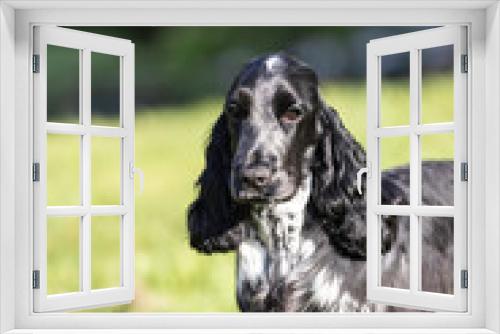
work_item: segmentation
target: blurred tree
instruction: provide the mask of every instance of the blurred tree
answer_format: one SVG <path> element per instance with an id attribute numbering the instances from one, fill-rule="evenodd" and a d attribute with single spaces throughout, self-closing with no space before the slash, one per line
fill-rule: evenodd
<path id="1" fill-rule="evenodd" d="M 284 50 L 302 59 L 315 68 L 321 80 L 364 80 L 366 43 L 371 39 L 418 30 L 427 27 L 292 27 L 71 27 L 75 29 L 133 40 L 136 47 L 136 102 L 138 107 L 146 106 L 180 104 L 206 97 L 224 95 L 232 79 L 244 63 L 250 59 L 263 54 Z M 100 93 L 96 98 L 103 97 L 111 86 L 103 75 L 96 84 Z"/>

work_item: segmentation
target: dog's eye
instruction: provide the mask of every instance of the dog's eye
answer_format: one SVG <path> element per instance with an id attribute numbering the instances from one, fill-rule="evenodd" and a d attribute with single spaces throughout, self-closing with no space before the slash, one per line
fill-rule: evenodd
<path id="1" fill-rule="evenodd" d="M 230 116 L 237 118 L 241 118 L 245 117 L 247 113 L 245 108 L 237 103 L 236 102 L 232 102 L 227 105 L 227 111 Z"/>
<path id="2" fill-rule="evenodd" d="M 286 123 L 293 123 L 299 120 L 302 114 L 302 110 L 299 105 L 292 105 L 285 111 L 281 114 L 280 119 L 282 121 Z"/>
<path id="3" fill-rule="evenodd" d="M 232 115 L 235 115 L 233 114 L 237 113 L 238 109 L 238 105 L 235 103 L 229 103 L 227 106 L 227 112 Z"/>

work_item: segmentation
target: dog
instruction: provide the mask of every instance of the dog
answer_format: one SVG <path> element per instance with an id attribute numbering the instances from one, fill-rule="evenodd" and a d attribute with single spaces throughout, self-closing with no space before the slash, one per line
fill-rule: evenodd
<path id="1" fill-rule="evenodd" d="M 227 94 L 223 110 L 213 127 L 205 156 L 205 167 L 198 180 L 199 194 L 188 209 L 188 226 L 190 246 L 202 253 L 237 251 L 237 300 L 241 311 L 256 312 L 312 312 L 320 311 L 339 312 L 390 311 L 399 309 L 384 305 L 369 303 L 366 298 L 366 198 L 356 190 L 356 172 L 367 165 L 365 151 L 343 124 L 337 112 L 325 104 L 319 93 L 317 75 L 307 64 L 283 52 L 260 57 L 249 62 L 236 77 Z M 440 227 L 438 236 L 431 227 L 423 229 L 422 241 L 430 252 L 422 262 L 422 275 L 434 275 L 423 283 L 424 290 L 451 293 L 453 286 L 452 242 L 453 234 L 452 220 L 448 218 L 430 218 Z M 408 285 L 409 217 L 383 216 L 381 225 L 382 286 L 404 287 Z M 436 161 L 422 164 L 425 202 L 447 203 L 452 195 L 449 189 L 453 182 L 453 163 Z M 409 205 L 408 168 L 403 166 L 382 173 L 382 204 Z M 452 270 L 436 277 L 436 267 Z"/>

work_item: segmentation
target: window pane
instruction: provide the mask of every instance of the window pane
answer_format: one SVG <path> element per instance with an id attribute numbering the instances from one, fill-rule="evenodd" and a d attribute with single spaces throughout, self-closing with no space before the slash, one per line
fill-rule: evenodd
<path id="1" fill-rule="evenodd" d="M 47 134 L 47 205 L 81 205 L 80 182 L 80 149 L 81 137 L 72 135 Z"/>
<path id="2" fill-rule="evenodd" d="M 453 235 L 454 231 L 453 218 L 447 217 L 421 217 L 422 235 L 422 291 L 450 294 L 453 294 L 453 272 L 454 274 L 453 265 L 454 258 L 453 247 Z"/>
<path id="3" fill-rule="evenodd" d="M 395 54 L 381 57 L 381 82 L 380 105 L 380 126 L 383 127 L 405 125 L 409 125 L 410 104 L 409 81 L 409 52 Z"/>
<path id="4" fill-rule="evenodd" d="M 381 286 L 404 289 L 409 289 L 409 256 L 408 256 L 410 244 L 410 220 L 408 216 L 382 216 L 381 233 L 381 282 Z"/>
<path id="5" fill-rule="evenodd" d="M 47 217 L 47 294 L 53 294 L 80 291 L 80 265 L 79 261 L 80 257 L 80 241 L 79 237 L 80 225 L 80 217 Z"/>
<path id="6" fill-rule="evenodd" d="M 79 123 L 79 75 L 80 71 L 79 64 L 79 50 L 50 45 L 47 45 L 47 121 L 51 122 L 74 123 Z"/>
<path id="7" fill-rule="evenodd" d="M 121 204 L 121 195 L 120 191 L 121 185 L 121 138 L 97 137 L 92 137 L 92 203 L 95 205 L 113 205 Z"/>
<path id="8" fill-rule="evenodd" d="M 423 205 L 447 205 L 452 206 L 454 202 L 454 173 L 453 175 L 454 168 L 453 164 L 454 152 L 454 137 L 453 133 L 445 133 L 443 134 L 421 135 L 420 138 L 422 166 L 422 197 L 421 201 Z"/>
<path id="9" fill-rule="evenodd" d="M 410 156 L 409 137 L 388 137 L 380 138 L 380 157 L 381 179 L 381 186 L 380 203 L 390 205 L 408 205 L 409 196 L 401 196 L 401 189 L 405 189 L 409 195 L 410 186 L 409 163 Z"/>
<path id="10" fill-rule="evenodd" d="M 92 289 L 108 288 L 121 286 L 121 217 L 117 216 L 94 216 L 92 219 L 91 231 L 92 253 L 92 279 L 91 283 Z"/>
<path id="11" fill-rule="evenodd" d="M 421 50 L 422 71 L 421 96 L 421 123 L 428 123 L 449 122 L 453 122 L 454 96 L 453 65 L 453 45 L 444 46 L 426 49 Z"/>
<path id="12" fill-rule="evenodd" d="M 116 126 L 120 126 L 120 57 L 116 56 L 98 53 L 93 52 L 91 56 L 91 78 L 92 82 L 91 86 L 92 92 L 91 101 L 92 113 L 91 120 L 92 125 Z"/>

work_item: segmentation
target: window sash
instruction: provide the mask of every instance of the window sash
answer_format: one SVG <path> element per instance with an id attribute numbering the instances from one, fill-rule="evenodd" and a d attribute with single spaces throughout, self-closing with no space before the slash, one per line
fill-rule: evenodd
<path id="1" fill-rule="evenodd" d="M 33 76 L 34 92 L 34 161 L 40 164 L 40 181 L 34 183 L 34 249 L 33 270 L 40 270 L 40 288 L 34 290 L 34 312 L 63 311 L 125 303 L 132 301 L 134 294 L 134 220 L 133 175 L 129 170 L 129 166 L 133 166 L 134 151 L 134 47 L 131 41 L 56 27 L 41 26 L 35 28 L 34 42 L 34 53 L 39 54 L 40 60 L 40 71 Z M 73 216 L 80 217 L 80 266 L 79 277 L 80 291 L 53 295 L 47 295 L 47 216 Z M 47 122 L 47 45 L 52 45 L 79 50 L 79 104 L 80 124 L 68 124 Z M 46 154 L 47 134 L 64 134 L 80 136 L 80 179 L 81 205 L 69 206 L 47 206 Z M 91 288 L 91 217 L 95 215 L 115 215 L 121 217 L 120 248 L 121 286 L 95 290 Z M 90 76 L 92 51 L 120 57 L 120 127 L 91 126 L 91 80 Z M 115 137 L 121 139 L 120 158 L 121 179 L 120 184 L 121 202 L 116 205 L 93 205 L 91 198 L 91 141 L 93 137 Z"/>
<path id="2" fill-rule="evenodd" d="M 461 269 L 467 269 L 467 183 L 461 181 L 460 162 L 467 162 L 466 120 L 467 114 L 467 75 L 461 72 L 461 55 L 466 53 L 466 28 L 461 26 L 449 26 L 373 40 L 367 45 L 367 103 L 368 107 L 367 146 L 367 161 L 372 170 L 367 179 L 367 290 L 368 300 L 399 306 L 438 311 L 459 311 L 463 312 L 467 310 L 467 290 L 461 288 Z M 453 44 L 454 52 L 453 76 L 454 84 L 454 122 L 435 124 L 419 124 L 421 79 L 420 66 L 420 50 Z M 440 294 L 420 291 L 421 279 L 421 234 L 419 216 L 454 217 L 454 233 L 454 284 L 453 295 Z M 454 206 L 427 206 L 418 204 L 421 192 L 421 163 L 419 145 L 419 135 L 454 132 Z M 398 215 L 410 217 L 410 244 L 409 248 L 410 272 L 410 286 L 408 290 L 380 286 L 379 279 L 381 271 L 380 250 L 380 215 Z M 406 126 L 389 127 L 385 128 L 380 127 L 381 56 L 410 52 L 410 124 Z M 378 204 L 381 191 L 379 139 L 402 135 L 410 137 L 410 205 L 382 205 Z"/>

